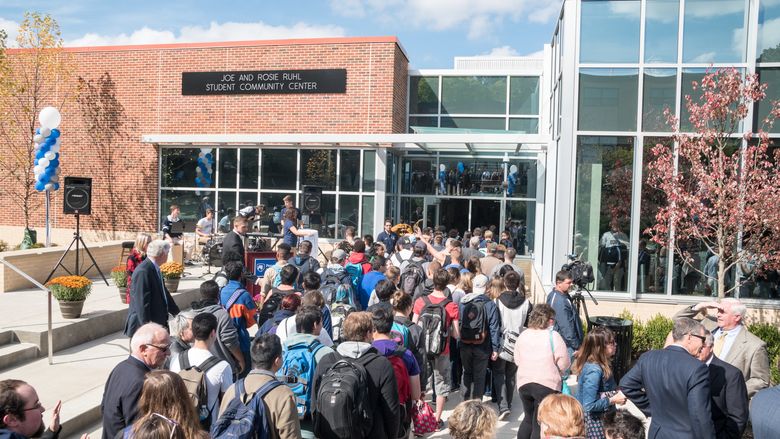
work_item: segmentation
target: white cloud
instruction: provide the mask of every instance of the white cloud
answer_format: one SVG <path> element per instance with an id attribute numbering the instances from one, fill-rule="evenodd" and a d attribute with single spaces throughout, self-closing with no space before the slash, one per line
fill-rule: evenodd
<path id="1" fill-rule="evenodd" d="M 713 63 L 717 54 L 715 51 L 713 51 L 709 52 L 703 53 L 699 55 L 691 60 L 692 63 Z"/>
<path id="2" fill-rule="evenodd" d="M 0 29 L 4 30 L 7 34 L 7 38 L 6 42 L 8 47 L 17 47 L 16 38 L 18 34 L 19 23 L 14 21 L 5 19 L 0 17 Z"/>
<path id="3" fill-rule="evenodd" d="M 346 16 L 375 17 L 378 21 L 398 25 L 407 25 L 439 31 L 463 28 L 467 30 L 468 37 L 473 40 L 487 37 L 493 29 L 505 20 L 517 22 L 523 19 L 539 23 L 547 23 L 556 18 L 561 6 L 561 0 L 384 0 L 330 0 L 331 8 L 335 13 Z"/>
<path id="4" fill-rule="evenodd" d="M 544 55 L 544 50 L 542 49 L 522 56 L 530 58 L 542 58 Z"/>
<path id="5" fill-rule="evenodd" d="M 759 36 L 758 41 L 766 48 L 772 48 L 780 44 L 780 17 L 766 21 L 764 24 L 760 25 L 758 30 Z"/>
<path id="6" fill-rule="evenodd" d="M 345 30 L 339 26 L 321 25 L 312 25 L 302 22 L 289 26 L 275 26 L 261 22 L 247 23 L 228 22 L 224 23 L 211 22 L 208 27 L 198 26 L 185 26 L 177 31 L 159 30 L 146 27 L 136 30 L 129 34 L 124 33 L 113 35 L 102 35 L 94 33 L 88 33 L 81 37 L 74 40 L 66 41 L 65 46 L 91 46 L 114 45 L 156 44 L 191 42 L 208 42 L 231 41 L 277 39 L 329 37 L 340 37 L 346 34 Z"/>
<path id="7" fill-rule="evenodd" d="M 517 50 L 508 45 L 503 45 L 505 46 L 496 47 L 492 49 L 488 52 L 483 54 L 484 56 L 499 57 L 520 56 Z"/>
<path id="8" fill-rule="evenodd" d="M 720 1 L 716 2 L 710 1 L 700 1 L 696 2 L 688 2 L 685 6 L 685 15 L 700 18 L 711 18 L 734 14 L 743 14 L 745 9 L 745 3 L 742 1 Z"/>

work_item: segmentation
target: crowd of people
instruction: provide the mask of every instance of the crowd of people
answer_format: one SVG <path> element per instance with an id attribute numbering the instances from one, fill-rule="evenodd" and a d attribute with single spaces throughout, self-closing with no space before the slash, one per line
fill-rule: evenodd
<path id="1" fill-rule="evenodd" d="M 494 438 L 499 420 L 508 422 L 513 403 L 522 405 L 523 417 L 518 426 L 517 438 L 740 438 L 750 418 L 755 439 L 780 438 L 780 389 L 769 387 L 769 362 L 765 344 L 742 324 L 747 308 L 736 299 L 700 303 L 680 310 L 666 348 L 645 353 L 623 377 L 615 377 L 611 361 L 617 350 L 615 334 L 601 326 L 586 332 L 569 296 L 573 276 L 564 270 L 556 273 L 555 284 L 543 303 L 530 303 L 522 269 L 514 263 L 514 252 L 477 228 L 466 241 L 451 231 L 444 236 L 421 230 L 399 236 L 388 220 L 376 240 L 356 238 L 333 249 L 324 265 L 315 259 L 311 242 L 292 240 L 277 245 L 275 262 L 258 281 L 257 295 L 249 293 L 238 241 L 224 265 L 225 286 L 211 280 L 201 283 L 199 300 L 181 312 L 163 283 L 159 265 L 166 260 L 172 243 L 140 236 L 133 256 L 126 334 L 130 339 L 130 356 L 115 366 L 106 383 L 101 406 L 103 438 L 205 438 L 209 437 L 308 438 L 408 438 L 446 429 L 455 438 Z M 19 380 L 0 381 L 0 438 L 59 437 L 59 405 L 52 410 L 52 421 L 44 428 L 43 408 L 33 387 Z M 445 420 L 444 405 L 457 392 L 462 400 Z M 285 214 L 290 229 L 295 228 L 295 208 Z M 233 223 L 239 237 L 247 222 L 240 218 Z"/>

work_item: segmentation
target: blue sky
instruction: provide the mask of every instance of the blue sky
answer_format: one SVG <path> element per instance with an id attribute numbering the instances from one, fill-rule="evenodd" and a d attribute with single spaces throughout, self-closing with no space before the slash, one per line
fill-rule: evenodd
<path id="1" fill-rule="evenodd" d="M 50 14 L 59 22 L 66 45 L 77 46 L 265 39 L 343 36 L 397 36 L 408 53 L 412 68 L 451 68 L 453 56 L 494 55 L 526 55 L 541 51 L 544 44 L 549 42 L 561 4 L 561 0 L 344 0 L 256 1 L 160 1 L 138 0 L 130 2 L 87 0 L 55 1 L 23 0 L 3 0 L 0 4 L 0 28 L 6 29 L 12 38 L 25 11 L 34 10 Z"/>

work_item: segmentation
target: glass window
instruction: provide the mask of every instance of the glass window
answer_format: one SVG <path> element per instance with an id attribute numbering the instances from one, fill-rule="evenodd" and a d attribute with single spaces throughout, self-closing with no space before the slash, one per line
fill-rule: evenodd
<path id="1" fill-rule="evenodd" d="M 305 149 L 300 151 L 301 157 L 301 186 L 305 186 L 309 185 L 320 186 L 325 190 L 335 190 L 337 151 L 321 149 L 316 150 L 310 149 Z"/>
<path id="2" fill-rule="evenodd" d="M 506 118 L 490 118 L 468 117 L 441 117 L 441 128 L 453 128 L 479 130 L 505 130 L 506 124 Z"/>
<path id="3" fill-rule="evenodd" d="M 634 131 L 636 127 L 637 95 L 638 87 L 638 69 L 580 69 L 579 107 L 579 129 L 597 131 Z"/>
<path id="4" fill-rule="evenodd" d="M 391 194 L 398 194 L 398 185 L 397 181 L 398 177 L 398 168 L 399 158 L 388 151 L 386 154 L 386 193 Z"/>
<path id="5" fill-rule="evenodd" d="M 356 235 L 360 233 L 359 226 L 359 197 L 356 195 L 339 195 L 339 205 L 338 238 L 344 238 L 345 234 L 345 229 L 348 227 L 354 227 Z"/>
<path id="6" fill-rule="evenodd" d="M 652 241 L 652 234 L 644 232 L 656 224 L 656 215 L 660 207 L 666 205 L 666 198 L 665 193 L 651 186 L 647 171 L 647 164 L 655 160 L 651 150 L 659 143 L 668 148 L 672 148 L 672 140 L 668 138 L 645 138 L 643 149 L 643 178 L 641 187 L 640 222 L 639 230 L 641 234 L 638 249 L 637 262 L 638 266 L 637 271 L 637 292 L 642 293 L 664 294 L 666 290 L 668 252 L 666 248 Z"/>
<path id="7" fill-rule="evenodd" d="M 437 114 L 439 109 L 438 83 L 439 77 L 431 77 L 411 76 L 410 81 L 409 114 Z"/>
<path id="8" fill-rule="evenodd" d="M 536 199 L 537 165 L 537 160 L 514 160 L 510 162 L 507 180 L 507 197 L 532 198 Z"/>
<path id="9" fill-rule="evenodd" d="M 472 77 L 442 77 L 442 114 L 506 114 L 506 77 L 470 76 Z"/>
<path id="10" fill-rule="evenodd" d="M 376 152 L 371 150 L 363 150 L 363 171 L 362 175 L 363 179 L 363 185 L 362 190 L 365 192 L 372 192 L 375 190 L 376 170 Z"/>
<path id="11" fill-rule="evenodd" d="M 758 21 L 758 27 L 757 62 L 780 62 L 780 32 L 777 31 L 780 26 L 780 2 L 761 1 L 759 6 Z"/>
<path id="12" fill-rule="evenodd" d="M 244 148 L 240 150 L 240 170 L 239 187 L 249 189 L 258 189 L 259 168 L 258 165 L 260 151 L 257 149 Z"/>
<path id="13" fill-rule="evenodd" d="M 209 197 L 210 201 L 214 199 L 214 191 L 194 191 L 172 190 L 161 190 L 160 217 L 160 230 L 162 225 L 162 221 L 170 214 L 170 206 L 174 204 L 178 205 L 181 212 L 180 217 L 185 223 L 185 232 L 194 232 L 196 223 L 203 215 L 201 215 L 201 205 L 203 197 Z"/>
<path id="14" fill-rule="evenodd" d="M 582 1 L 580 28 L 580 63 L 598 63 L 602 62 L 621 63 L 637 63 L 639 59 L 640 11 L 640 0 L 622 0 L 600 1 Z"/>
<path id="15" fill-rule="evenodd" d="M 596 289 L 603 291 L 627 291 L 627 274 L 631 216 L 633 149 L 635 141 L 633 137 L 581 136 L 578 140 L 575 192 L 574 251 L 583 259 L 595 265 Z"/>
<path id="16" fill-rule="evenodd" d="M 759 75 L 760 82 L 767 84 L 766 95 L 764 99 L 757 104 L 754 113 L 754 132 L 758 132 L 760 128 L 765 128 L 764 119 L 766 119 L 771 110 L 773 101 L 780 100 L 780 68 L 758 68 L 757 71 Z M 773 133 L 780 133 L 780 120 L 776 120 L 770 132 Z"/>
<path id="17" fill-rule="evenodd" d="M 435 159 L 431 158 L 404 158 L 402 166 L 403 177 L 402 178 L 402 193 L 407 194 L 434 194 L 435 166 Z"/>
<path id="18" fill-rule="evenodd" d="M 360 182 L 360 150 L 340 150 L 340 190 L 345 191 L 358 191 Z"/>
<path id="19" fill-rule="evenodd" d="M 235 188 L 237 180 L 238 150 L 230 148 L 220 148 L 218 152 L 219 168 L 219 184 L 220 188 Z"/>
<path id="20" fill-rule="evenodd" d="M 262 189 L 296 189 L 296 181 L 297 151 L 290 149 L 267 149 L 262 151 L 262 158 L 261 185 Z"/>
<path id="21" fill-rule="evenodd" d="M 646 11 L 644 56 L 647 63 L 677 63 L 679 7 L 679 0 L 646 0 Z"/>
<path id="22" fill-rule="evenodd" d="M 692 125 L 689 120 L 689 113 L 686 105 L 685 96 L 690 95 L 693 102 L 697 102 L 701 95 L 700 88 L 693 90 L 692 82 L 695 81 L 700 84 L 702 79 L 706 74 L 706 69 L 700 69 L 683 69 L 682 72 L 680 104 L 680 110 L 681 114 L 680 119 L 680 127 L 681 131 L 689 131 L 692 129 Z"/>
<path id="23" fill-rule="evenodd" d="M 401 197 L 400 223 L 413 224 L 417 221 L 423 218 L 423 197 L 417 197 L 413 198 L 409 197 Z M 464 212 L 467 212 L 468 206 L 465 210 L 460 210 L 462 218 Z M 443 198 L 442 202 L 446 200 Z M 466 200 L 459 200 L 464 201 L 469 202 Z"/>
<path id="24" fill-rule="evenodd" d="M 500 201 L 488 200 L 471 200 L 472 205 L 471 210 L 471 228 L 480 227 L 485 230 L 492 226 L 498 227 L 500 223 L 501 205 Z M 465 229 L 458 228 L 459 232 L 463 232 Z M 441 221 L 445 224 L 448 222 Z M 500 237 L 500 230 L 499 232 L 499 239 Z"/>
<path id="25" fill-rule="evenodd" d="M 237 193 L 234 191 L 224 191 L 220 190 L 218 193 L 217 206 L 217 216 L 221 217 L 227 213 L 231 208 L 233 217 L 236 211 L 237 201 Z"/>
<path id="26" fill-rule="evenodd" d="M 202 151 L 197 148 L 163 148 L 161 153 L 162 157 L 162 187 L 186 187 L 193 188 L 198 186 L 195 183 L 198 154 Z M 210 187 L 214 188 L 214 180 L 213 177 Z M 213 149 L 211 154 L 216 154 Z"/>
<path id="27" fill-rule="evenodd" d="M 370 234 L 375 237 L 378 232 L 373 230 L 374 226 L 373 222 L 375 217 L 374 212 L 374 196 L 362 196 L 362 216 L 360 233 L 363 235 Z"/>
<path id="28" fill-rule="evenodd" d="M 510 77 L 510 114 L 535 115 L 539 115 L 539 77 Z"/>
<path id="29" fill-rule="evenodd" d="M 395 225 L 397 222 L 397 215 L 396 217 L 397 209 L 396 203 L 398 198 L 394 196 L 387 196 L 385 202 L 385 218 L 390 218 Z"/>
<path id="30" fill-rule="evenodd" d="M 413 133 L 419 131 L 415 128 L 434 128 L 438 127 L 438 117 L 409 117 L 409 133 Z M 421 131 L 425 130 L 418 130 Z"/>
<path id="31" fill-rule="evenodd" d="M 741 62 L 745 60 L 746 43 L 745 38 L 745 22 L 746 18 L 745 9 L 746 0 L 686 0 L 684 14 L 683 63 L 718 63 Z"/>
<path id="32" fill-rule="evenodd" d="M 311 220 L 311 224 L 307 226 L 318 231 L 319 233 L 319 237 L 326 238 L 335 238 L 335 230 L 337 226 L 336 217 L 336 195 L 332 194 L 323 194 L 321 200 L 321 217 L 313 217 Z"/>
<path id="33" fill-rule="evenodd" d="M 530 134 L 537 134 L 539 131 L 539 118 L 511 118 L 509 121 L 509 130 L 516 132 Z"/>
<path id="34" fill-rule="evenodd" d="M 469 225 L 469 213 L 470 200 L 459 198 L 443 198 L 439 200 L 439 223 L 447 225 L 449 229 L 455 229 L 462 233 L 472 228 Z"/>
<path id="35" fill-rule="evenodd" d="M 668 107 L 674 115 L 676 103 L 676 69 L 645 69 L 644 74 L 644 82 L 642 116 L 642 126 L 645 131 L 667 132 L 672 130 L 667 123 L 664 112 Z"/>
<path id="36" fill-rule="evenodd" d="M 265 222 L 268 226 L 268 233 L 281 233 L 280 226 L 279 224 L 281 219 L 281 211 L 284 206 L 283 198 L 288 194 L 286 193 L 275 193 L 263 191 L 260 197 L 260 204 L 266 205 L 266 210 L 269 214 L 269 216 Z M 273 221 L 274 216 L 278 216 L 277 221 Z M 296 194 L 290 194 L 294 196 Z"/>
<path id="37" fill-rule="evenodd" d="M 510 238 L 512 245 L 516 250 L 518 256 L 527 255 L 534 251 L 535 215 L 535 202 L 531 201 L 507 201 L 505 214 L 506 222 L 506 228 L 510 233 Z"/>

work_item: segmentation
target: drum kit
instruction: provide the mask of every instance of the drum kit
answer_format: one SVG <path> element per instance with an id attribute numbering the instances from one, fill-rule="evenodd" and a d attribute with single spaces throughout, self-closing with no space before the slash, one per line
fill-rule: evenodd
<path id="1" fill-rule="evenodd" d="M 210 266 L 221 267 L 222 265 L 222 254 L 224 234 L 218 234 L 212 236 L 203 247 L 201 256 L 204 262 Z"/>

